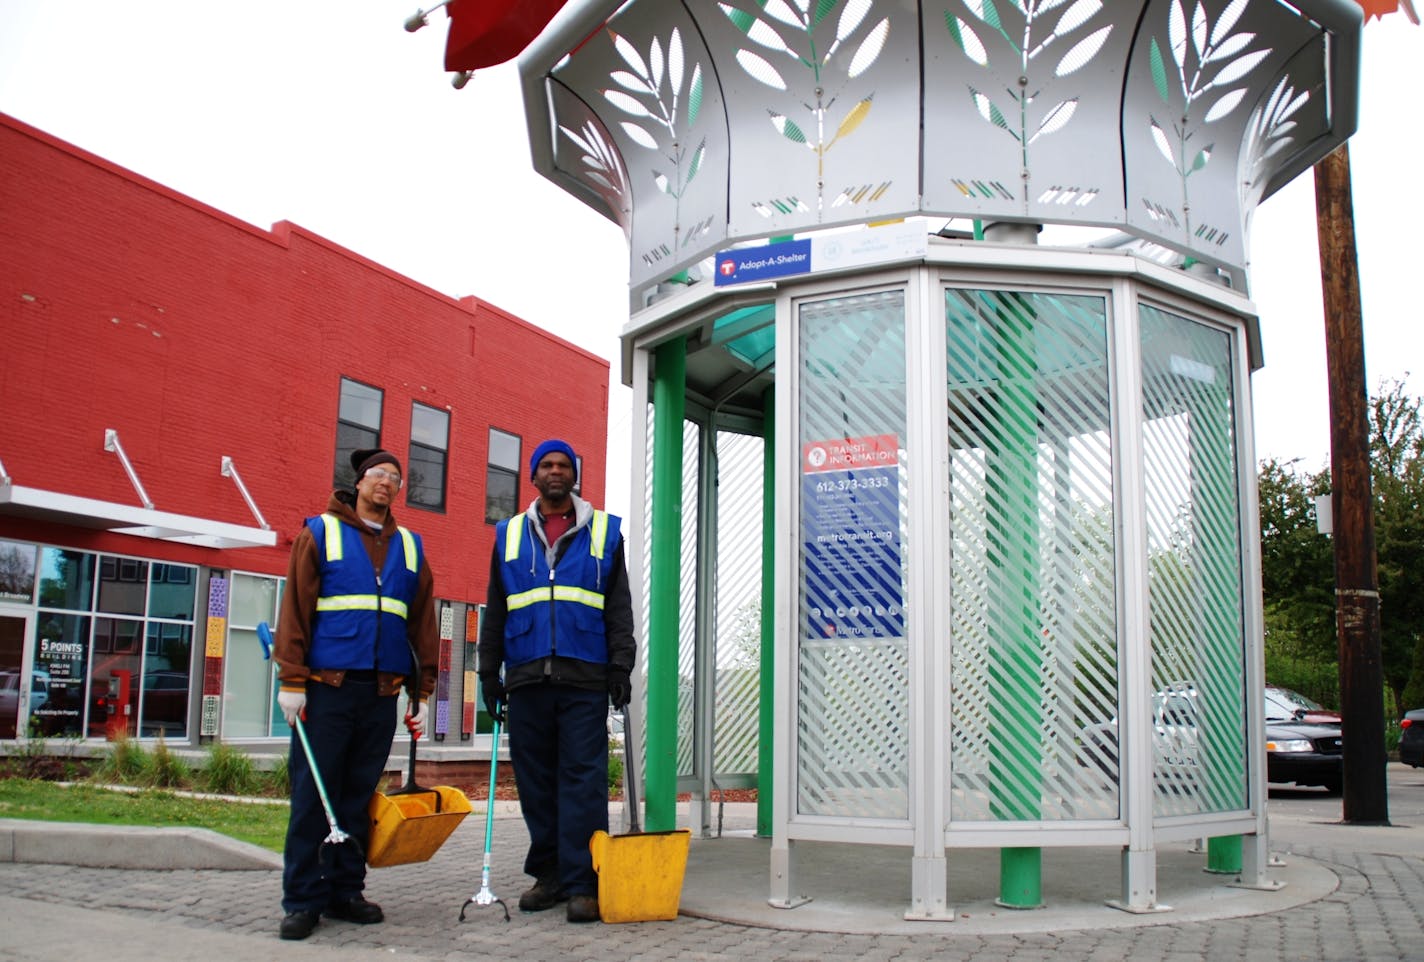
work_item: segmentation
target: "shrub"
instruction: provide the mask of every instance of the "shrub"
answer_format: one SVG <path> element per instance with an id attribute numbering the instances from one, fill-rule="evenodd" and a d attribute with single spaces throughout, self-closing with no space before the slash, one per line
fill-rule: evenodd
<path id="1" fill-rule="evenodd" d="M 154 750 L 150 773 L 150 784 L 157 787 L 170 788 L 185 788 L 192 782 L 192 768 L 180 757 L 175 755 L 168 749 L 164 737 L 161 732 Z"/>
<path id="2" fill-rule="evenodd" d="M 291 796 L 291 784 L 289 764 L 289 755 L 283 754 L 271 771 L 267 773 L 268 793 L 276 797 Z"/>
<path id="3" fill-rule="evenodd" d="M 98 780 L 134 785 L 146 785 L 151 783 L 153 760 L 140 744 L 129 738 L 126 734 L 122 734 L 113 741 L 108 754 L 96 771 L 95 776 Z"/>
<path id="4" fill-rule="evenodd" d="M 245 753 L 228 745 L 218 743 L 209 747 L 205 766 L 202 771 L 201 782 L 206 790 L 213 793 L 235 795 L 256 794 L 261 784 L 261 779 L 251 760 Z"/>
<path id="5" fill-rule="evenodd" d="M 610 794 L 616 796 L 621 795 L 624 765 L 622 754 L 623 746 L 619 743 L 610 740 L 608 760 L 608 789 Z"/>

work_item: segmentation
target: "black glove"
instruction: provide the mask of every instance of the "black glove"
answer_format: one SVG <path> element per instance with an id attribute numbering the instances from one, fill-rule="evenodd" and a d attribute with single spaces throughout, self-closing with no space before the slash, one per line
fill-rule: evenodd
<path id="1" fill-rule="evenodd" d="M 621 711 L 626 709 L 631 697 L 631 679 L 629 670 L 617 667 L 610 666 L 607 678 L 607 686 L 610 699 L 613 709 Z"/>
<path id="2" fill-rule="evenodd" d="M 480 675 L 482 697 L 488 714 L 496 721 L 502 723 L 507 720 L 506 703 L 507 692 L 497 672 Z"/>

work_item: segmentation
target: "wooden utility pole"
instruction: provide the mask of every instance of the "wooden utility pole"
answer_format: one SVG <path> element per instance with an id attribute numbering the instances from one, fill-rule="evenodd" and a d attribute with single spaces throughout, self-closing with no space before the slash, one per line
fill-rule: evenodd
<path id="1" fill-rule="evenodd" d="M 1379 622 L 1379 599 L 1369 451 L 1369 433 L 1362 322 L 1352 202 L 1348 145 L 1342 145 L 1314 166 L 1318 234 L 1324 304 L 1331 432 L 1331 470 L 1340 690 L 1344 740 L 1343 821 L 1348 824 L 1388 824 L 1382 661 Z"/>

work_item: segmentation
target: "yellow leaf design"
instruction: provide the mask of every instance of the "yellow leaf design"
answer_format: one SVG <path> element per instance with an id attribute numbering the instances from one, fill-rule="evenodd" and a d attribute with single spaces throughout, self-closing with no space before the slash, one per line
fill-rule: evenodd
<path id="1" fill-rule="evenodd" d="M 842 121 L 836 131 L 835 140 L 847 135 L 862 123 L 870 110 L 872 99 L 868 97 L 855 105 Z"/>

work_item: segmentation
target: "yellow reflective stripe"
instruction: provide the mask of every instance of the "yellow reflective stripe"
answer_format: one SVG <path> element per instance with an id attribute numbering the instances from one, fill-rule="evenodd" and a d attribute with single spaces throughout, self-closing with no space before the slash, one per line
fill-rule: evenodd
<path id="1" fill-rule="evenodd" d="M 554 600 L 580 603 L 599 610 L 604 608 L 604 596 L 599 593 L 571 586 L 556 585 L 554 589 Z"/>
<path id="2" fill-rule="evenodd" d="M 343 547 L 340 521 L 333 515 L 328 513 L 321 516 L 325 531 L 325 554 L 327 562 L 340 562 L 343 557 Z"/>
<path id="3" fill-rule="evenodd" d="M 606 539 L 608 519 L 606 512 L 595 509 L 591 527 L 591 554 L 594 558 L 602 560 L 604 556 L 604 544 Z"/>
<path id="4" fill-rule="evenodd" d="M 547 600 L 548 593 L 547 588 L 541 587 L 507 596 L 506 602 L 507 610 L 511 611 L 523 608 L 539 602 Z"/>
<path id="5" fill-rule="evenodd" d="M 517 560 L 518 556 L 520 541 L 522 537 L 522 528 L 524 517 L 522 514 L 512 517 L 509 521 L 506 528 L 504 555 L 504 561 L 508 563 Z"/>
<path id="6" fill-rule="evenodd" d="M 364 595 L 340 595 L 317 598 L 316 611 L 380 611 L 397 615 L 403 619 L 408 618 L 408 606 L 398 599 L 386 596 Z"/>
<path id="7" fill-rule="evenodd" d="M 604 598 L 602 594 L 573 586 L 555 585 L 553 589 L 553 600 L 583 604 L 598 610 L 604 609 Z M 550 593 L 548 587 L 539 587 L 507 596 L 507 610 L 512 611 L 549 600 Z"/>
<path id="8" fill-rule="evenodd" d="M 410 530 L 401 526 L 397 526 L 403 543 L 405 565 L 409 571 L 414 573 L 418 572 L 418 563 L 415 540 Z"/>

